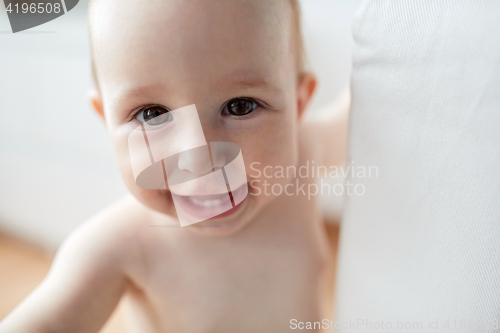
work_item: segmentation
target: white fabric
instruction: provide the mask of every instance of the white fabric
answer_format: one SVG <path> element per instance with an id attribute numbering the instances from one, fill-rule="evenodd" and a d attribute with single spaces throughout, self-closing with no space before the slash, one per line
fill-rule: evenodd
<path id="1" fill-rule="evenodd" d="M 353 183 L 365 184 L 365 195 L 346 197 L 344 219 L 342 223 L 336 298 L 336 320 L 340 328 L 338 332 L 391 331 L 344 324 L 354 321 L 391 323 L 394 332 L 499 332 L 500 310 L 500 0 L 406 0 L 370 0 L 364 2 L 355 17 L 353 28 L 356 44 L 353 59 L 350 159 L 357 165 L 378 166 L 378 178 L 352 179 Z M 407 323 L 422 322 L 422 329 L 412 328 Z M 433 325 L 438 320 L 439 329 L 429 329 L 429 319 Z M 396 329 L 398 321 L 408 327 Z M 484 329 L 488 322 L 494 325 Z"/>

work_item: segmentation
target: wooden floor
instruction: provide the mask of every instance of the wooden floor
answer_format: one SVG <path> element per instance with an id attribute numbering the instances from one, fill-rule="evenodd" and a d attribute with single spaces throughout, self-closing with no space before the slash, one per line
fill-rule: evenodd
<path id="1" fill-rule="evenodd" d="M 0 321 L 13 309 L 43 280 L 49 269 L 52 257 L 33 245 L 24 242 L 5 235 L 0 234 Z M 101 331 L 101 333 L 125 333 L 126 331 L 119 305 L 115 311 Z M 329 224 L 327 228 L 328 233 L 332 247 L 332 269 L 330 278 L 332 282 L 332 295 L 335 272 L 337 241 L 338 243 L 338 226 Z"/>

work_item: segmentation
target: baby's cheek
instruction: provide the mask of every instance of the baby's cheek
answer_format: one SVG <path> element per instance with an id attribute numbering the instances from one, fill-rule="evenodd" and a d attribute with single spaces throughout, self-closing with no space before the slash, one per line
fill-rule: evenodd
<path id="1" fill-rule="evenodd" d="M 286 172 L 287 168 L 296 166 L 297 162 L 297 144 L 290 139 L 286 141 L 278 140 L 274 144 L 270 143 L 266 145 L 252 147 L 243 153 L 247 174 L 251 180 L 259 180 L 255 184 L 259 183 L 262 184 L 266 183 L 271 186 L 274 184 L 284 184 L 290 180 Z M 279 172 L 284 169 L 283 173 Z"/>
<path id="2" fill-rule="evenodd" d="M 113 148 L 118 167 L 125 181 L 128 182 L 129 178 L 133 179 L 132 170 L 128 148 L 128 143 L 124 140 L 113 140 Z"/>
<path id="3" fill-rule="evenodd" d="M 130 131 L 124 131 L 119 128 L 111 128 L 107 130 L 109 130 L 112 146 L 117 164 L 119 170 L 123 180 L 130 191 L 135 195 L 135 194 L 142 189 L 136 185 L 131 162 L 128 144 L 128 134 L 130 134 Z"/>

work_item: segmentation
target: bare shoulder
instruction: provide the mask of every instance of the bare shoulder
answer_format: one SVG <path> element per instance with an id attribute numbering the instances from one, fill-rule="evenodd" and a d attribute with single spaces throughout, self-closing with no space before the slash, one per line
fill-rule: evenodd
<path id="1" fill-rule="evenodd" d="M 58 250 L 49 272 L 43 281 L 1 324 L 0 332 L 97 332 L 111 314 L 121 296 L 135 276 L 145 268 L 141 264 L 141 252 L 138 239 L 142 225 L 148 222 L 149 217 L 148 210 L 133 198 L 128 197 L 119 201 L 75 229 L 64 241 Z"/>
<path id="2" fill-rule="evenodd" d="M 92 243 L 101 242 L 111 242 L 114 246 L 118 246 L 124 242 L 130 235 L 134 233 L 134 229 L 139 228 L 142 223 L 147 223 L 149 216 L 149 211 L 132 196 L 126 196 L 111 205 L 85 222 L 73 231 L 65 242 L 75 241 L 79 239 L 92 239 Z"/>
<path id="3" fill-rule="evenodd" d="M 67 237 L 61 246 L 56 257 L 62 256 L 85 261 L 91 266 L 104 268 L 108 270 L 113 270 L 127 276 L 137 271 L 137 265 L 141 263 L 141 234 L 154 217 L 154 213 L 129 194 L 113 204 L 78 227 Z"/>
<path id="4" fill-rule="evenodd" d="M 350 104 L 350 94 L 346 90 L 338 99 L 320 109 L 305 115 L 299 127 L 299 136 L 302 149 L 306 150 L 312 159 L 319 165 L 329 166 L 336 165 L 341 165 L 345 163 L 347 152 L 347 146 L 348 124 Z"/>
<path id="5" fill-rule="evenodd" d="M 113 238 L 125 237 L 128 233 L 133 232 L 143 224 L 147 224 L 152 217 L 152 212 L 131 195 L 127 195 L 114 203 L 87 221 L 79 228 L 79 232 L 104 233 Z"/>

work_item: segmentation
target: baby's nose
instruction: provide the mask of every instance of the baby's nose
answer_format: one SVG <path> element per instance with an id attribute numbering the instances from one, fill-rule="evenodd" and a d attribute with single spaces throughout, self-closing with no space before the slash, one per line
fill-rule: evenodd
<path id="1" fill-rule="evenodd" d="M 187 171 L 192 173 L 196 175 L 204 175 L 212 171 L 213 171 L 211 159 L 207 146 L 205 146 L 204 149 L 197 148 L 188 150 L 180 153 L 178 160 L 178 168 L 183 171 Z"/>

